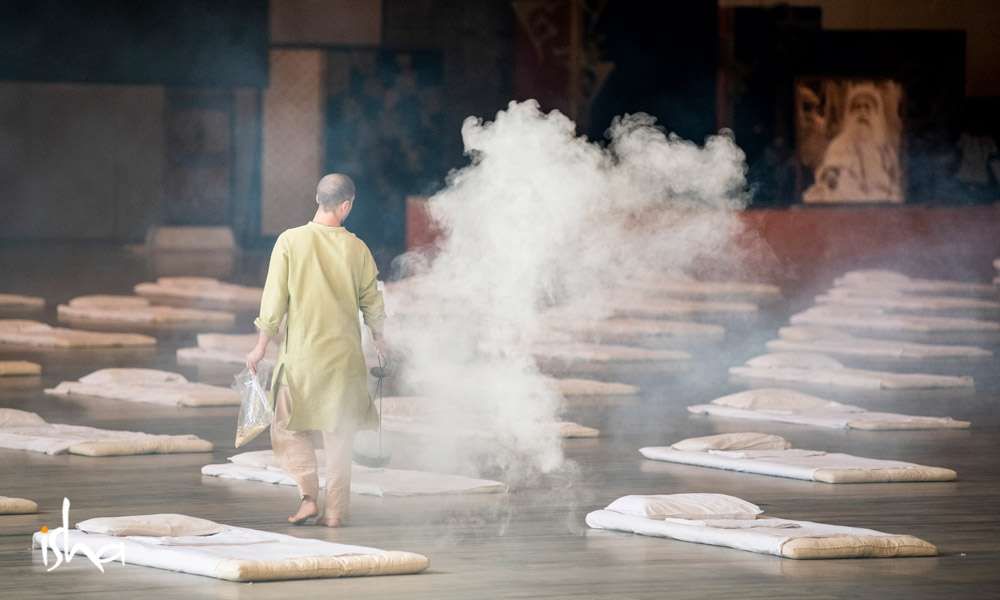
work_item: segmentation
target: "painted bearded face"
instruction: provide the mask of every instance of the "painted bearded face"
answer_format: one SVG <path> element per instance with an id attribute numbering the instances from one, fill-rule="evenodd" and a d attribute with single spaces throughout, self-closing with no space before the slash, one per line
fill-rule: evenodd
<path id="1" fill-rule="evenodd" d="M 847 113 L 848 127 L 854 130 L 855 134 L 865 137 L 871 137 L 878 129 L 876 121 L 879 119 L 878 111 L 879 107 L 878 99 L 873 96 L 869 93 L 863 92 L 855 95 L 851 98 Z"/>

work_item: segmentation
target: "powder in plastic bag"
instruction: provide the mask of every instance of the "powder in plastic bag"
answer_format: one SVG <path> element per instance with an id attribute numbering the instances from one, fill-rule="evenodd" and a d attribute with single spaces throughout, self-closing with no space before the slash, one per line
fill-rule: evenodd
<path id="1" fill-rule="evenodd" d="M 238 448 L 249 442 L 269 427 L 273 419 L 273 407 L 257 376 L 245 369 L 235 377 L 233 388 L 240 394 L 241 402 L 237 422 L 235 441 L 235 447 Z"/>

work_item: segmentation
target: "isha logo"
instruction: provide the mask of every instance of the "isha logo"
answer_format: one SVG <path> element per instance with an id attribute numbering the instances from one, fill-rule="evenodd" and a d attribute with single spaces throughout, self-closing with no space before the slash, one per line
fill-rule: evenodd
<path id="1" fill-rule="evenodd" d="M 70 501 L 64 497 L 62 512 L 63 526 L 51 531 L 44 525 L 40 530 L 41 535 L 39 538 L 43 555 L 43 563 L 47 568 L 49 564 L 48 557 L 50 551 L 54 554 L 56 561 L 46 572 L 52 571 L 65 563 L 69 563 L 79 553 L 87 557 L 100 572 L 104 573 L 104 563 L 120 560 L 121 564 L 125 565 L 125 551 L 124 544 L 120 542 L 103 546 L 95 550 L 83 542 L 78 542 L 70 546 L 69 533 L 69 513 Z M 59 547 L 59 535 L 62 535 L 62 548 Z"/>

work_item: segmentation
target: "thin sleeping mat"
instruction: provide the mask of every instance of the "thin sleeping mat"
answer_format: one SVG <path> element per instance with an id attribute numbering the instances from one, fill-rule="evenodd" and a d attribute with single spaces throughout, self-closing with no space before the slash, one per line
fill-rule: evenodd
<path id="1" fill-rule="evenodd" d="M 43 298 L 39 297 L 5 293 L 0 293 L 0 310 L 9 310 L 13 311 L 28 310 L 40 310 L 44 308 L 46 302 Z"/>
<path id="2" fill-rule="evenodd" d="M 541 371 L 554 375 L 587 375 L 606 376 L 612 374 L 666 375 L 690 371 L 692 357 L 689 353 L 678 350 L 644 348 L 633 346 L 594 344 L 566 341 L 564 342 L 550 342 L 533 346 L 532 352 Z"/>
<path id="3" fill-rule="evenodd" d="M 995 291 L 987 284 L 975 282 L 919 278 L 910 277 L 898 272 L 886 270 L 860 270 L 848 272 L 834 281 L 835 288 L 852 288 L 864 292 L 884 292 L 888 290 L 908 293 L 934 295 L 953 295 L 995 297 Z"/>
<path id="4" fill-rule="evenodd" d="M 970 422 L 946 417 L 917 416 L 904 414 L 869 411 L 860 407 L 828 400 L 793 390 L 776 388 L 765 388 L 745 391 L 715 399 L 711 403 L 689 406 L 687 410 L 691 413 L 721 417 L 796 424 L 835 429 L 854 429 L 872 431 L 923 430 L 934 429 L 966 429 L 970 427 Z"/>
<path id="5" fill-rule="evenodd" d="M 240 366 L 245 364 L 246 355 L 255 345 L 257 338 L 257 334 L 238 334 L 205 333 L 197 335 L 197 346 L 178 349 L 176 355 L 179 364 L 198 366 L 203 366 L 210 363 L 220 366 Z M 266 352 L 263 364 L 273 366 L 277 358 L 278 350 L 273 343 Z"/>
<path id="6" fill-rule="evenodd" d="M 356 494 L 380 496 L 403 496 L 461 494 L 501 493 L 506 491 L 506 485 L 501 482 L 433 472 L 384 468 L 370 468 L 355 464 L 352 468 L 351 492 Z M 227 479 L 262 482 L 280 485 L 295 486 L 295 482 L 275 461 L 272 451 L 254 451 L 235 455 L 229 459 L 230 463 L 205 465 L 201 471 L 202 475 Z M 317 452 L 318 463 L 322 464 L 323 452 Z M 321 475 L 320 486 L 325 485 Z M 324 472 L 321 466 L 319 472 Z"/>
<path id="7" fill-rule="evenodd" d="M 38 504 L 33 500 L 15 497 L 0 496 L 0 515 L 29 514 L 33 514 L 38 512 Z"/>
<path id="8" fill-rule="evenodd" d="M 680 451 L 668 446 L 643 448 L 639 451 L 644 457 L 653 460 L 754 474 L 834 484 L 859 483 L 935 482 L 956 480 L 957 474 L 953 470 L 900 461 L 880 460 L 838 453 L 798 449 L 707 451 L 700 452 Z"/>
<path id="9" fill-rule="evenodd" d="M 235 406 L 240 404 L 240 398 L 237 392 L 229 388 L 199 383 L 190 382 L 179 373 L 150 369 L 113 368 L 100 370 L 85 376 L 76 381 L 63 381 L 54 388 L 46 389 L 45 394 L 64 397 L 83 396 L 131 402 L 193 407 L 220 406 Z"/>
<path id="10" fill-rule="evenodd" d="M 659 277 L 654 276 L 631 280 L 626 284 L 628 288 L 643 290 L 651 294 L 655 294 L 659 297 L 664 296 L 682 298 L 705 298 L 733 300 L 738 299 L 761 301 L 773 301 L 781 298 L 781 291 L 779 287 L 770 284 L 739 281 L 704 281 L 663 276 Z"/>
<path id="11" fill-rule="evenodd" d="M 0 319 L 0 344 L 5 344 L 43 348 L 101 348 L 124 347 L 144 347 L 156 345 L 156 339 L 150 336 L 126 333 L 104 333 L 78 330 L 51 326 L 42 322 L 13 319 Z"/>
<path id="12" fill-rule="evenodd" d="M 41 365 L 32 362 L 16 360 L 18 361 L 0 361 L 0 377 L 35 376 L 40 375 L 42 371 Z"/>
<path id="13" fill-rule="evenodd" d="M 911 340 L 934 344 L 943 343 L 970 344 L 1000 342 L 1000 322 L 991 320 L 951 317 L 896 314 L 877 309 L 821 305 L 793 315 L 790 319 L 791 325 L 805 325 L 838 328 L 860 336 Z"/>
<path id="14" fill-rule="evenodd" d="M 881 359 L 891 361 L 911 362 L 926 361 L 979 361 L 988 360 L 993 357 L 993 351 L 975 346 L 918 343 L 905 341 L 868 338 L 852 335 L 836 328 L 811 326 L 792 326 L 779 328 L 779 339 L 769 341 L 766 345 L 770 352 L 801 352 L 825 354 L 839 358 L 858 359 Z"/>
<path id="15" fill-rule="evenodd" d="M 899 292 L 870 293 L 842 288 L 835 288 L 815 298 L 819 305 L 829 305 L 851 307 L 874 308 L 889 312 L 937 315 L 987 315 L 995 318 L 1000 312 L 1000 302 L 979 298 L 939 296 L 917 296 Z"/>
<path id="16" fill-rule="evenodd" d="M 213 448 L 212 443 L 193 435 L 163 435 L 71 425 L 48 423 L 35 413 L 0 407 L 0 449 L 33 451 L 52 455 L 65 453 L 89 456 L 110 456 L 202 452 L 210 452 Z"/>
<path id="17" fill-rule="evenodd" d="M 90 326 L 106 326 L 120 328 L 133 326 L 146 328 L 191 330 L 196 329 L 224 329 L 232 327 L 235 323 L 235 315 L 229 312 L 151 305 L 147 299 L 136 296 L 82 296 L 71 300 L 66 304 L 57 306 L 59 320 L 66 323 Z"/>
<path id="18" fill-rule="evenodd" d="M 68 531 L 68 545 L 83 543 L 93 548 L 122 544 L 126 566 L 144 566 L 238 582 L 413 574 L 423 571 L 430 565 L 428 559 L 420 554 L 349 545 L 231 526 L 224 526 L 221 532 L 208 535 L 174 536 L 109 535 L 72 529 Z M 44 540 L 51 545 L 64 543 L 62 534 L 50 541 L 46 538 L 54 533 L 36 532 L 33 537 L 33 548 L 40 549 Z"/>
<path id="19" fill-rule="evenodd" d="M 263 289 L 227 283 L 211 278 L 197 277 L 161 277 L 155 282 L 140 283 L 134 287 L 135 293 L 158 304 L 186 307 L 188 306 L 238 311 L 254 311 L 259 308 Z"/>
<path id="20" fill-rule="evenodd" d="M 742 366 L 730 367 L 729 372 L 732 377 L 759 381 L 796 383 L 876 390 L 912 390 L 958 388 L 974 389 L 974 378 L 966 376 L 952 376 L 916 373 L 901 373 L 848 368 L 838 361 L 826 355 L 805 353 L 771 353 L 751 358 Z"/>
<path id="21" fill-rule="evenodd" d="M 913 536 L 892 534 L 874 530 L 776 518 L 762 518 L 746 521 L 696 521 L 684 522 L 679 519 L 655 519 L 624 514 L 608 510 L 596 510 L 587 515 L 586 522 L 589 527 L 717 546 L 792 559 L 891 558 L 937 556 L 936 546 Z"/>
<path id="22" fill-rule="evenodd" d="M 490 431 L 490 418 L 472 411 L 465 412 L 463 417 L 456 419 L 455 415 L 439 403 L 423 396 L 386 396 L 381 400 L 382 424 L 385 431 L 417 435 L 472 437 L 488 440 L 496 435 Z M 544 424 L 544 427 L 554 429 L 561 438 L 591 438 L 600 436 L 600 431 L 577 423 L 559 420 Z M 447 431 L 442 431 L 442 424 L 446 424 Z M 624 384 L 610 384 L 614 386 L 619 386 Z M 603 382 L 591 382 L 599 385 Z"/>
<path id="23" fill-rule="evenodd" d="M 725 328 L 719 325 L 684 321 L 674 321 L 651 319 L 638 319 L 610 318 L 594 321 L 578 321 L 554 319 L 547 325 L 555 331 L 571 335 L 578 340 L 583 340 L 594 343 L 622 344 L 654 347 L 667 346 L 680 346 L 719 342 L 725 337 Z"/>

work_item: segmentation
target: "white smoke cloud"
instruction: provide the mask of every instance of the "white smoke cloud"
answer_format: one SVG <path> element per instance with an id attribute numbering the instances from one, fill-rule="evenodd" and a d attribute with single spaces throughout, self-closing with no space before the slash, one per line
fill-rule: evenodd
<path id="1" fill-rule="evenodd" d="M 403 285 L 390 286 L 386 296 L 389 309 L 405 307 L 407 316 L 394 317 L 389 342 L 404 357 L 401 379 L 411 392 L 427 397 L 444 434 L 473 422 L 496 438 L 450 446 L 444 436 L 434 444 L 437 455 L 478 460 L 476 467 L 503 470 L 510 482 L 561 468 L 564 458 L 556 428 L 561 399 L 537 369 L 529 348 L 547 337 L 544 310 L 556 303 L 571 307 L 585 318 L 600 317 L 630 279 L 655 273 L 683 273 L 704 256 L 718 254 L 741 232 L 735 212 L 745 206 L 744 155 L 728 135 L 713 136 L 702 146 L 665 134 L 648 115 L 628 115 L 614 119 L 606 147 L 576 135 L 574 123 L 559 112 L 542 113 L 535 101 L 513 102 L 491 122 L 469 117 L 461 130 L 470 165 L 450 174 L 447 187 L 429 199 L 430 214 L 444 234 L 432 258 L 408 256 L 402 262 L 420 273 Z"/>

